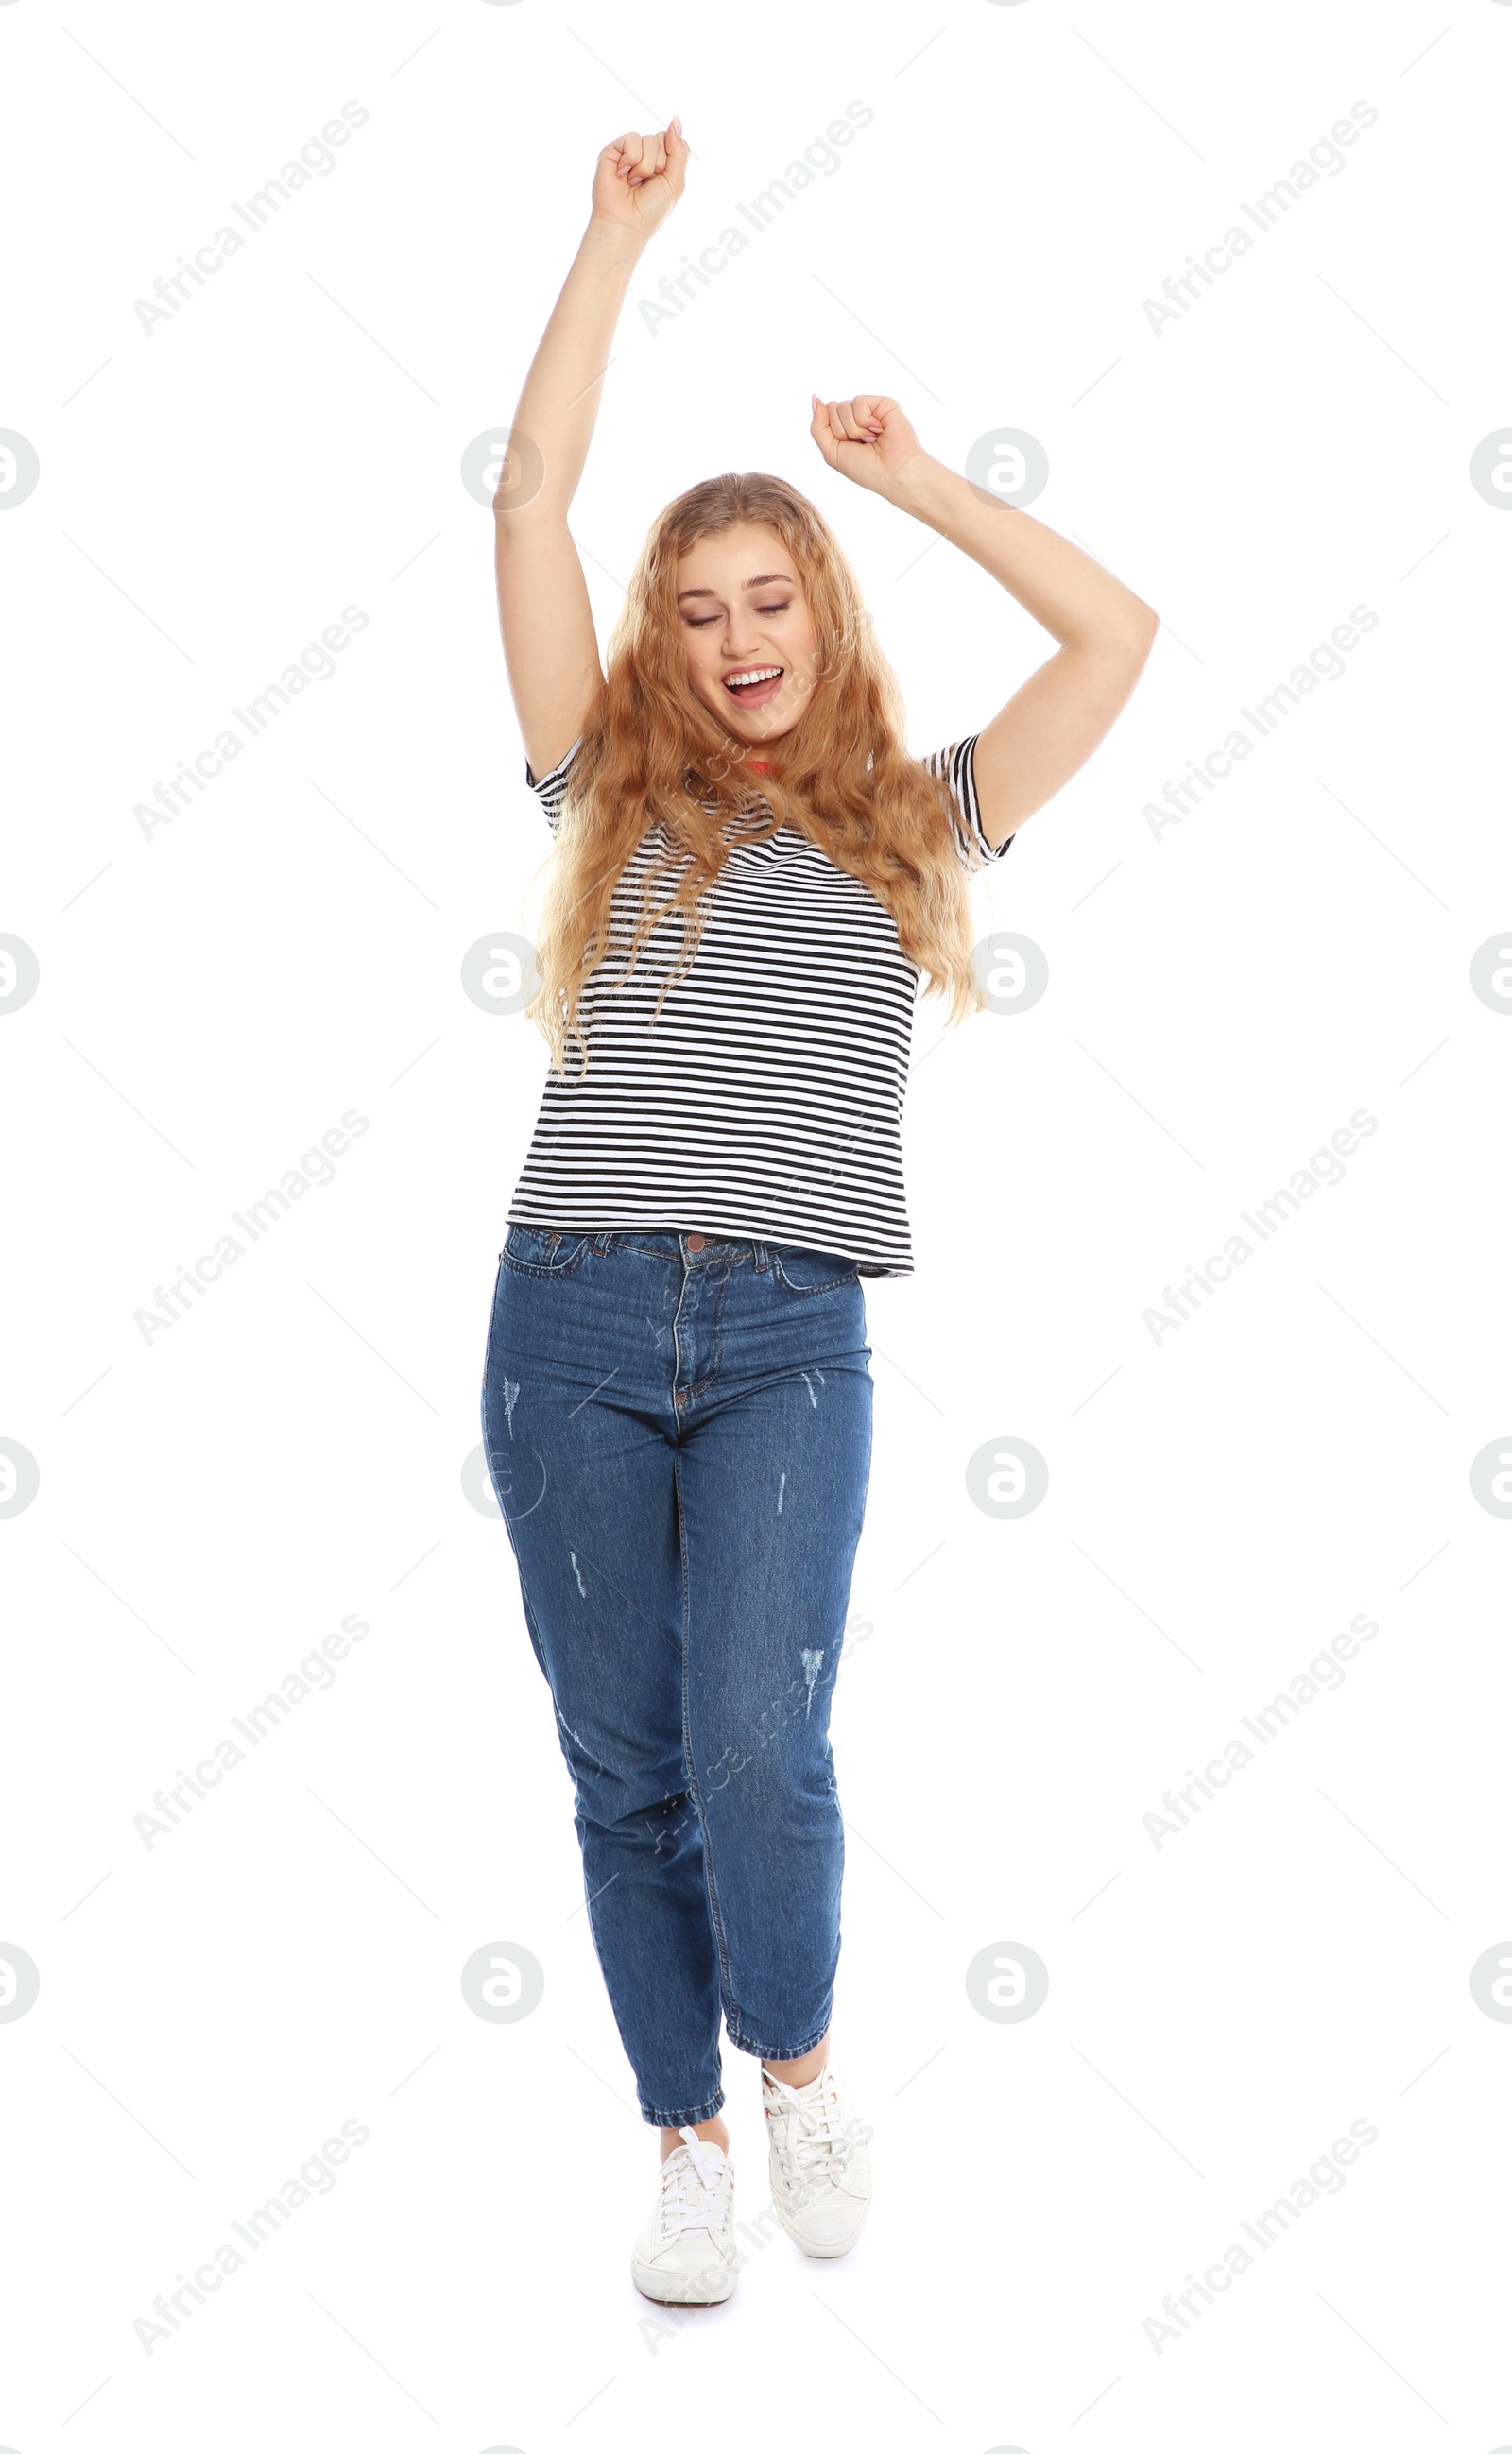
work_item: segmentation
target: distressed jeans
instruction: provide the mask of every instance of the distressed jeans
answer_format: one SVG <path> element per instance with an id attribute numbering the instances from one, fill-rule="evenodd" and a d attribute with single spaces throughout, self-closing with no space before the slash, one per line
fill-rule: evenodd
<path id="1" fill-rule="evenodd" d="M 820 2041 L 830 2024 L 838 1951 L 843 1835 L 828 1726 L 869 1477 L 873 1394 L 861 1286 L 855 1264 L 832 1253 L 665 1230 L 555 1230 L 512 1225 L 499 1261 L 484 1370 L 482 1416 L 489 1470 L 517 1563 L 527 1629 L 554 1699 L 559 1741 L 573 1780 L 590 1927 L 645 2121 L 668 2128 L 708 2120 L 721 2107 L 720 2020 L 735 2045 L 769 2060 L 797 2059 Z"/>

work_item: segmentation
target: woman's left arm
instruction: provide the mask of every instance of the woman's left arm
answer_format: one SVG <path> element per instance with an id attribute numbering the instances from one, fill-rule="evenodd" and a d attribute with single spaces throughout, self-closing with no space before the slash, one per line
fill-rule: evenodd
<path id="1" fill-rule="evenodd" d="M 815 397 L 811 435 L 831 466 L 930 526 L 988 571 L 1060 645 L 980 731 L 973 756 L 977 797 L 984 834 L 995 848 L 1058 792 L 1099 745 L 1133 693 L 1160 623 L 1148 605 L 1073 542 L 1012 506 L 998 502 L 926 453 L 897 403 L 883 395 L 822 404 Z"/>

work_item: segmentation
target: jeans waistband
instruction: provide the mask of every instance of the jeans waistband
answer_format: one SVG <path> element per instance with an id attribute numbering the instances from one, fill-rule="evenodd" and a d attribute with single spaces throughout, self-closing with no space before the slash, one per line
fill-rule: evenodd
<path id="1" fill-rule="evenodd" d="M 753 1259 L 758 1267 L 765 1267 L 772 1248 L 770 1242 L 746 1237 L 733 1237 L 702 1234 L 696 1245 L 692 1239 L 700 1231 L 682 1231 L 667 1228 L 632 1228 L 590 1231 L 590 1240 L 595 1252 L 606 1253 L 617 1245 L 659 1253 L 693 1263 L 717 1258 Z"/>

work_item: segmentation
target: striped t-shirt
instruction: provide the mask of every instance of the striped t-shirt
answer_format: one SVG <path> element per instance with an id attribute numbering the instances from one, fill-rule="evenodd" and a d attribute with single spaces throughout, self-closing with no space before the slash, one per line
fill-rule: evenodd
<path id="1" fill-rule="evenodd" d="M 703 901 L 704 930 L 692 966 L 651 1020 L 658 993 L 683 949 L 682 915 L 666 915 L 645 939 L 629 980 L 619 980 L 647 868 L 667 850 L 661 824 L 650 828 L 614 889 L 610 953 L 583 988 L 579 1016 L 591 1062 L 570 1042 L 566 1076 L 549 1069 L 532 1140 L 508 1214 L 511 1223 L 575 1229 L 657 1227 L 796 1245 L 851 1257 L 865 1277 L 911 1274 L 913 1262 L 903 1184 L 900 1131 L 919 970 L 902 954 L 893 915 L 866 886 L 786 824 L 756 842 L 740 840 L 750 821 L 724 820 L 729 855 Z M 973 734 L 923 762 L 951 787 L 956 849 L 967 868 L 1003 855 L 1014 835 L 994 850 L 983 834 L 974 787 Z M 577 743 L 546 778 L 528 776 L 556 835 Z"/>

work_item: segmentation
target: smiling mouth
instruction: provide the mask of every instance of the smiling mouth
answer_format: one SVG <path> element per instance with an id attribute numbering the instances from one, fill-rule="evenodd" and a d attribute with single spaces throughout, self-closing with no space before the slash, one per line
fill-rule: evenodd
<path id="1" fill-rule="evenodd" d="M 784 678 L 785 669 L 776 664 L 740 670 L 723 677 L 723 687 L 729 695 L 739 698 L 743 704 L 750 706 L 765 706 L 776 696 Z"/>

